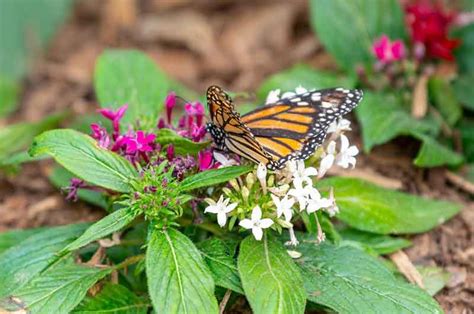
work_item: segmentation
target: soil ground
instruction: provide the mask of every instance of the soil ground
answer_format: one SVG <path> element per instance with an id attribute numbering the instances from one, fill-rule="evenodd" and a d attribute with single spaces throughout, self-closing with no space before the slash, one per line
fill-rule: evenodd
<path id="1" fill-rule="evenodd" d="M 83 0 L 77 4 L 65 25 L 60 29 L 44 55 L 40 56 L 31 74 L 26 78 L 20 109 L 10 118 L 0 124 L 24 121 L 36 121 L 49 114 L 67 109 L 78 115 L 93 112 L 97 107 L 93 90 L 93 70 L 96 57 L 107 47 L 140 49 L 151 55 L 166 73 L 198 91 L 204 92 L 209 84 L 219 84 L 232 91 L 253 91 L 265 77 L 298 62 L 305 62 L 319 69 L 336 69 L 335 64 L 312 33 L 309 25 L 307 4 L 305 0 L 285 1 L 209 1 L 175 0 L 159 1 L 111 0 L 105 1 Z M 415 245 L 405 251 L 414 264 L 441 266 L 453 274 L 450 282 L 436 297 L 446 313 L 474 313 L 474 203 L 468 194 L 451 183 L 444 168 L 420 169 L 413 166 L 411 161 L 417 149 L 417 143 L 407 138 L 402 138 L 377 148 L 369 155 L 361 155 L 358 159 L 358 167 L 349 175 L 358 176 L 385 186 L 424 196 L 455 201 L 464 205 L 461 213 L 441 226 L 427 233 L 411 237 Z M 67 202 L 47 180 L 53 164 L 49 160 L 25 165 L 19 175 L 0 178 L 0 232 L 12 229 L 64 224 L 80 221 L 94 221 L 104 214 L 101 210 L 80 202 L 75 203 Z M 353 141 L 361 147 L 356 125 Z"/>

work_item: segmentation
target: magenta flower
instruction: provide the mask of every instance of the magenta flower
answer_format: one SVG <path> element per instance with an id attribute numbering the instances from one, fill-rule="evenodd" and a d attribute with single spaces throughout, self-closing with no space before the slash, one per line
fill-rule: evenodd
<path id="1" fill-rule="evenodd" d="M 185 110 L 188 115 L 192 117 L 196 117 L 196 122 L 198 126 L 201 126 L 204 115 L 205 112 L 204 107 L 200 102 L 197 102 L 193 103 L 186 103 L 185 106 Z M 193 121 L 190 119 L 188 123 L 191 125 Z"/>
<path id="2" fill-rule="evenodd" d="M 116 142 L 112 150 L 116 151 L 121 148 L 129 155 L 133 155 L 139 152 L 145 153 L 153 150 L 153 147 L 149 144 L 153 144 L 154 140 L 155 140 L 156 136 L 155 134 L 147 134 L 143 131 L 137 131 L 135 135 L 122 135 L 118 137 Z"/>
<path id="3" fill-rule="evenodd" d="M 92 132 L 92 137 L 97 140 L 99 146 L 104 148 L 108 148 L 110 143 L 110 138 L 108 134 L 106 129 L 95 123 L 93 123 L 90 125 Z"/>
<path id="4" fill-rule="evenodd" d="M 198 142 L 202 140 L 206 134 L 206 129 L 204 125 L 200 126 L 198 126 L 195 124 L 192 125 L 191 134 L 191 138 L 194 142 Z"/>
<path id="5" fill-rule="evenodd" d="M 166 155 L 167 153 L 167 159 L 170 161 L 174 159 L 175 153 L 174 149 L 174 145 L 170 144 L 167 148 Z"/>
<path id="6" fill-rule="evenodd" d="M 207 170 L 211 168 L 212 168 L 212 164 L 213 158 L 212 153 L 209 151 L 201 151 L 198 153 L 198 157 L 199 169 L 201 171 Z"/>
<path id="7" fill-rule="evenodd" d="M 157 127 L 158 129 L 162 129 L 166 127 L 166 124 L 163 118 L 160 118 L 158 122 Z"/>
<path id="8" fill-rule="evenodd" d="M 64 188 L 68 193 L 66 197 L 66 200 L 73 201 L 77 201 L 78 197 L 78 195 L 77 194 L 79 189 L 85 187 L 86 185 L 84 181 L 78 178 L 73 178 L 70 180 L 70 184 L 69 186 Z"/>
<path id="9" fill-rule="evenodd" d="M 167 96 L 165 100 L 165 104 L 166 110 L 167 120 L 168 124 L 171 124 L 172 114 L 173 109 L 176 104 L 176 93 L 174 92 L 170 92 Z"/>
<path id="10" fill-rule="evenodd" d="M 120 107 L 119 107 L 117 111 L 114 111 L 108 108 L 100 109 L 97 111 L 100 113 L 106 118 L 112 121 L 113 127 L 113 136 L 115 140 L 118 136 L 120 132 L 120 121 L 128 108 L 128 104 L 126 104 Z"/>
<path id="11" fill-rule="evenodd" d="M 137 131 L 135 137 L 133 138 L 128 138 L 125 143 L 126 147 L 126 153 L 129 154 L 133 154 L 137 152 L 148 152 L 153 150 L 153 147 L 149 145 L 152 144 L 157 136 L 154 134 L 146 134 L 145 132 L 141 131 Z"/>
<path id="12" fill-rule="evenodd" d="M 387 35 L 383 35 L 373 43 L 372 47 L 372 51 L 378 60 L 383 63 L 388 63 L 399 60 L 403 59 L 405 56 L 405 48 L 403 42 L 400 40 L 396 40 L 391 42 Z"/>

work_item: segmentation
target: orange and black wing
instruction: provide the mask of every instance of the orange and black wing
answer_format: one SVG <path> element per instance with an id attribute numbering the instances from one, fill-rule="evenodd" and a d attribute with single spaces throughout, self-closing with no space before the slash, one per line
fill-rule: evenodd
<path id="1" fill-rule="evenodd" d="M 207 124 L 207 129 L 219 149 L 223 150 L 227 150 L 257 163 L 262 163 L 266 165 L 271 161 L 272 156 L 268 154 L 256 140 L 250 131 L 241 121 L 240 116 L 234 109 L 231 98 L 220 88 L 216 86 L 210 86 L 207 92 L 207 101 L 212 122 Z"/>
<path id="2" fill-rule="evenodd" d="M 287 161 L 293 159 L 305 159 L 314 153 L 317 146 L 321 145 L 325 138 L 329 125 L 335 120 L 352 110 L 361 100 L 363 93 L 359 90 L 351 90 L 340 88 L 335 88 L 308 92 L 282 99 L 275 103 L 260 107 L 242 116 L 240 120 L 248 129 L 262 148 L 272 156 L 269 166 L 277 169 L 282 168 Z"/>

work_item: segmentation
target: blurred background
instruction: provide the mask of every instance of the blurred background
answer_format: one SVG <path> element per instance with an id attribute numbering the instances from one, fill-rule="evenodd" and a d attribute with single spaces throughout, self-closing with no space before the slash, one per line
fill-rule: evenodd
<path id="1" fill-rule="evenodd" d="M 312 69 L 342 73 L 341 61 L 328 52 L 311 25 L 310 5 L 307 0 L 278 1 L 274 0 L 72 0 L 0 0 L 0 139 L 0 157 L 5 157 L 19 141 L 25 148 L 33 136 L 43 130 L 54 127 L 58 124 L 70 126 L 71 120 L 44 123 L 45 117 L 66 112 L 70 116 L 87 116 L 98 108 L 93 86 L 94 68 L 97 58 L 107 48 L 139 49 L 153 59 L 161 70 L 202 97 L 207 87 L 215 83 L 233 92 L 249 92 L 251 99 L 259 85 L 271 75 L 303 62 Z M 394 141 L 374 148 L 371 153 L 358 157 L 358 167 L 352 174 L 383 186 L 432 197 L 454 200 L 465 205 L 465 209 L 454 219 L 433 231 L 413 238 L 415 245 L 406 251 L 412 260 L 431 260 L 449 269 L 456 276 L 437 297 L 446 311 L 452 313 L 471 313 L 474 288 L 473 260 L 474 256 L 474 208 L 469 191 L 474 194 L 472 183 L 466 180 L 455 183 L 438 164 L 426 168 L 414 167 L 413 159 L 420 147 L 420 142 L 402 136 Z M 52 168 L 52 162 L 43 161 L 6 169 L 0 177 L 0 232 L 11 229 L 64 224 L 79 221 L 94 221 L 105 214 L 100 210 L 83 202 L 72 203 L 65 201 L 48 179 Z M 455 12 L 468 12 L 462 16 L 464 24 L 472 23 L 473 1 L 437 1 Z M 361 148 L 363 141 L 359 125 L 352 115 L 355 138 L 350 139 Z M 441 67 L 437 65 L 436 70 L 448 77 L 453 74 L 453 62 L 447 62 Z M 376 22 L 383 25 L 385 20 L 394 14 L 389 7 Z M 352 43 L 342 37 L 339 43 L 351 54 Z M 366 13 L 380 4 L 377 0 L 369 0 Z M 335 28 L 325 33 L 337 38 L 342 30 Z M 474 127 L 464 134 L 472 141 L 474 137 Z M 473 88 L 468 79 L 464 85 L 464 90 Z M 37 127 L 33 130 L 23 128 L 25 123 Z M 339 26 L 344 27 L 344 20 L 338 20 Z M 455 136 L 450 141 L 456 147 Z M 474 150 L 465 144 L 464 149 Z M 404 7 L 410 1 L 402 1 Z"/>

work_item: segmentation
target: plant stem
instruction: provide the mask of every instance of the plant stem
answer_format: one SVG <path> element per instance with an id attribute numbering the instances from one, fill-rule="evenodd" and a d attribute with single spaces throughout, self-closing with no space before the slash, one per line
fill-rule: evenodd
<path id="1" fill-rule="evenodd" d="M 225 294 L 222 300 L 219 305 L 219 314 L 223 314 L 227 303 L 228 303 L 230 297 L 232 292 L 232 290 L 228 289 Z"/>
<path id="2" fill-rule="evenodd" d="M 145 254 L 141 254 L 139 255 L 133 256 L 126 259 L 122 262 L 118 264 L 114 267 L 116 269 L 114 270 L 119 270 L 125 268 L 142 260 L 145 258 Z"/>

